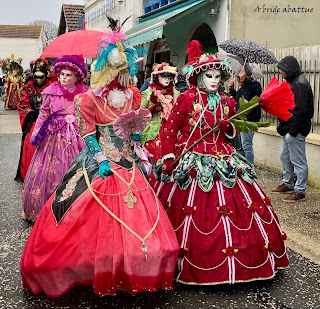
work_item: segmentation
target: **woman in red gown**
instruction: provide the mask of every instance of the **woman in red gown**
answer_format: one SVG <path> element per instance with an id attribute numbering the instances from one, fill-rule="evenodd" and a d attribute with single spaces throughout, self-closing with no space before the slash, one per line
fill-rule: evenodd
<path id="1" fill-rule="evenodd" d="M 21 148 L 20 159 L 16 177 L 15 180 L 20 181 L 24 180 L 33 156 L 36 150 L 36 147 L 32 145 L 30 141 L 34 128 L 36 120 L 39 114 L 39 110 L 42 104 L 42 91 L 52 83 L 48 78 L 49 63 L 45 59 L 39 58 L 32 62 L 32 70 L 33 74 L 22 89 L 21 93 L 20 102 L 17 107 L 19 114 L 20 122 L 23 134 L 21 142 Z"/>
<path id="2" fill-rule="evenodd" d="M 210 285 L 251 281 L 272 278 L 279 269 L 287 267 L 289 263 L 284 242 L 285 235 L 282 231 L 269 199 L 257 183 L 253 165 L 235 151 L 229 140 L 234 138 L 237 133 L 233 124 L 226 119 L 235 114 L 236 101 L 225 94 L 217 91 L 220 82 L 228 79 L 231 72 L 229 63 L 216 59 L 214 55 L 202 54 L 199 43 L 193 41 L 189 47 L 189 63 L 183 71 L 192 87 L 179 96 L 170 116 L 165 130 L 162 157 L 158 171 L 162 182 L 156 186 L 156 191 L 161 201 L 167 208 L 167 213 L 176 232 L 180 248 L 176 272 L 176 280 L 185 284 L 200 285 Z M 173 161 L 186 149 L 217 124 L 218 129 L 206 137 L 180 159 L 178 165 L 173 167 Z M 170 176 L 174 167 L 174 175 Z"/>
<path id="3" fill-rule="evenodd" d="M 140 108 L 141 98 L 139 90 L 133 87 L 128 87 L 133 75 L 137 73 L 137 64 L 131 61 L 139 58 L 133 48 L 128 46 L 120 31 L 119 34 L 112 34 L 113 41 L 107 44 L 108 36 L 102 39 L 104 48 L 99 58 L 92 76 L 93 89 L 76 97 L 75 102 L 79 131 L 87 146 L 74 160 L 70 168 L 42 210 L 30 235 L 21 260 L 21 273 L 24 287 L 36 294 L 43 291 L 50 297 L 57 297 L 65 293 L 75 285 L 92 285 L 95 293 L 99 295 L 114 295 L 119 288 L 134 295 L 140 291 L 155 291 L 159 289 L 172 289 L 174 271 L 178 250 L 176 237 L 166 213 L 157 197 L 136 165 L 134 153 L 129 140 L 123 140 L 114 133 L 113 125 L 119 116 Z M 131 140 L 137 140 L 140 134 L 131 135 Z"/>

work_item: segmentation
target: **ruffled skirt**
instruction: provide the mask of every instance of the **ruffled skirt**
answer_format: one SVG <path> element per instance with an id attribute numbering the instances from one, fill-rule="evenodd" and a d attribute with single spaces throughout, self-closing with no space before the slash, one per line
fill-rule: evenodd
<path id="1" fill-rule="evenodd" d="M 136 166 L 130 171 L 114 163 L 110 164 L 120 177 L 115 174 L 104 179 L 99 176 L 94 178 L 91 183 L 92 192 L 88 189 L 81 188 L 84 179 L 83 170 L 75 162 L 63 179 L 63 190 L 58 187 L 44 207 L 31 233 L 23 253 L 21 264 L 21 273 L 24 287 L 36 294 L 43 291 L 50 297 L 57 297 L 65 293 L 75 285 L 92 285 L 95 293 L 101 296 L 109 294 L 114 295 L 117 289 L 127 291 L 133 295 L 140 291 L 155 291 L 159 289 L 172 289 L 176 260 L 178 253 L 178 245 L 176 237 L 169 220 L 160 202 Z M 52 205 L 59 202 L 66 203 L 67 210 L 56 220 L 55 211 Z M 86 165 L 89 171 L 89 176 L 95 174 L 96 170 L 91 173 L 89 167 L 93 160 L 88 160 Z M 77 158 L 81 161 L 81 156 L 89 151 L 85 149 Z M 77 190 L 82 193 L 77 195 Z"/>
<path id="2" fill-rule="evenodd" d="M 163 204 L 167 209 L 167 213 L 176 233 L 180 249 L 176 271 L 176 280 L 185 284 L 208 285 L 242 282 L 272 278 L 278 269 L 287 267 L 289 263 L 284 242 L 286 235 L 281 229 L 278 219 L 268 198 L 255 181 L 252 167 L 241 155 L 236 154 L 228 158 L 214 160 L 205 156 L 198 155 L 186 157 L 183 163 L 191 163 L 181 167 L 177 172 L 175 181 L 168 183 L 158 181 L 156 188 L 157 194 Z"/>

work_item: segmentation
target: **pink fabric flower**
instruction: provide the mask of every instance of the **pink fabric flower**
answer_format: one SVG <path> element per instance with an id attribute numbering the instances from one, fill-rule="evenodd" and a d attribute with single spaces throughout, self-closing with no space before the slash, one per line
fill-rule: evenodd
<path id="1" fill-rule="evenodd" d="M 120 161 L 121 154 L 117 148 L 114 149 L 109 152 L 109 157 L 113 160 L 117 162 Z"/>
<path id="2" fill-rule="evenodd" d="M 65 118 L 66 122 L 71 124 L 72 123 L 74 122 L 76 118 L 75 117 L 74 115 L 70 114 L 71 115 L 66 115 Z"/>
<path id="3" fill-rule="evenodd" d="M 200 110 L 196 110 L 192 112 L 192 118 L 197 121 L 199 118 L 201 114 Z"/>
<path id="4" fill-rule="evenodd" d="M 167 95 L 163 102 L 161 103 L 162 107 L 162 112 L 160 113 L 160 117 L 166 119 L 167 121 L 171 113 L 173 106 L 173 102 L 172 97 L 171 95 Z"/>
<path id="5" fill-rule="evenodd" d="M 149 110 L 141 108 L 139 110 L 135 111 L 133 110 L 130 112 L 120 115 L 114 124 L 113 127 L 115 134 L 120 138 L 125 140 L 129 140 L 130 136 L 130 134 L 138 134 L 143 131 L 146 127 L 149 120 L 150 121 L 152 117 L 152 116 Z"/>

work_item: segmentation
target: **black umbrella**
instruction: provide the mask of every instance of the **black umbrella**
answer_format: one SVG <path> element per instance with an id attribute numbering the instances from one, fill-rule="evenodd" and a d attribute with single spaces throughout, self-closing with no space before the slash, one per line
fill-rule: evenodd
<path id="1" fill-rule="evenodd" d="M 238 39 L 232 39 L 224 42 L 219 45 L 219 47 L 228 53 L 239 56 L 245 60 L 245 62 L 253 63 L 257 63 L 270 64 L 278 62 L 276 58 L 272 52 L 266 47 L 251 41 L 242 40 Z"/>

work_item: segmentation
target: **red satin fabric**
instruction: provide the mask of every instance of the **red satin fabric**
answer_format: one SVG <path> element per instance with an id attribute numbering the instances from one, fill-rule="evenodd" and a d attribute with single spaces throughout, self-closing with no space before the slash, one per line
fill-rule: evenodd
<path id="1" fill-rule="evenodd" d="M 39 216 L 27 242 L 21 261 L 21 273 L 24 287 L 36 294 L 43 291 L 50 297 L 57 297 L 65 293 L 75 285 L 93 285 L 94 292 L 101 296 L 109 294 L 114 295 L 117 289 L 126 291 L 134 295 L 140 291 L 155 291 L 159 289 L 172 289 L 174 269 L 178 251 L 177 239 L 164 209 L 159 201 L 160 219 L 155 229 L 145 242 L 148 247 L 147 259 L 142 251 L 142 242 L 131 233 L 102 208 L 87 189 L 73 204 L 61 222 L 57 226 L 51 210 L 51 205 L 54 195 L 48 200 Z M 131 187 L 138 200 L 130 210 L 124 200 L 128 186 L 115 175 L 103 179 L 99 176 L 93 180 L 92 187 L 101 201 L 117 216 L 139 235 L 143 237 L 147 234 L 154 224 L 158 213 L 155 204 L 155 195 L 145 179 L 136 167 L 134 180 Z M 122 167 L 112 163 L 110 165 L 129 183 L 132 174 Z"/>
<path id="2" fill-rule="evenodd" d="M 186 190 L 176 189 L 169 204 L 168 199 L 173 183 L 163 184 L 159 191 L 158 195 L 162 203 L 168 208 L 167 213 L 176 233 L 179 245 L 183 243 L 183 238 L 187 237 L 186 250 L 180 250 L 176 272 L 178 282 L 190 284 L 214 284 L 229 283 L 232 270 L 228 262 L 228 255 L 222 251 L 228 247 L 226 238 L 228 227 L 224 224 L 226 212 L 219 210 L 219 200 L 217 181 L 210 192 L 205 193 L 196 185 L 193 207 L 188 207 L 188 199 L 191 187 Z M 269 251 L 274 256 L 275 266 L 273 270 L 270 260 L 267 261 L 269 252 L 265 247 L 266 243 L 253 212 L 249 208 L 240 189 L 238 181 L 232 189 L 223 188 L 223 194 L 225 198 L 225 205 L 230 212 L 229 217 L 230 235 L 232 242 L 232 247 L 238 251 L 233 256 L 248 267 L 243 266 L 235 260 L 235 282 L 242 282 L 269 278 L 273 277 L 278 269 L 287 267 L 289 263 L 285 248 L 276 214 L 272 211 L 273 219 L 264 199 L 263 200 L 254 187 L 242 180 L 243 184 L 251 199 L 257 214 L 263 220 L 262 224 L 269 240 Z M 189 232 L 186 233 L 185 221 L 191 214 L 193 221 L 190 225 Z M 184 259 L 183 264 L 183 269 L 179 277 L 179 262 L 185 256 L 194 266 Z M 200 269 L 214 268 L 208 271 Z M 273 254 L 279 256 L 284 255 L 279 259 Z M 160 189 L 157 183 L 156 190 Z"/>

